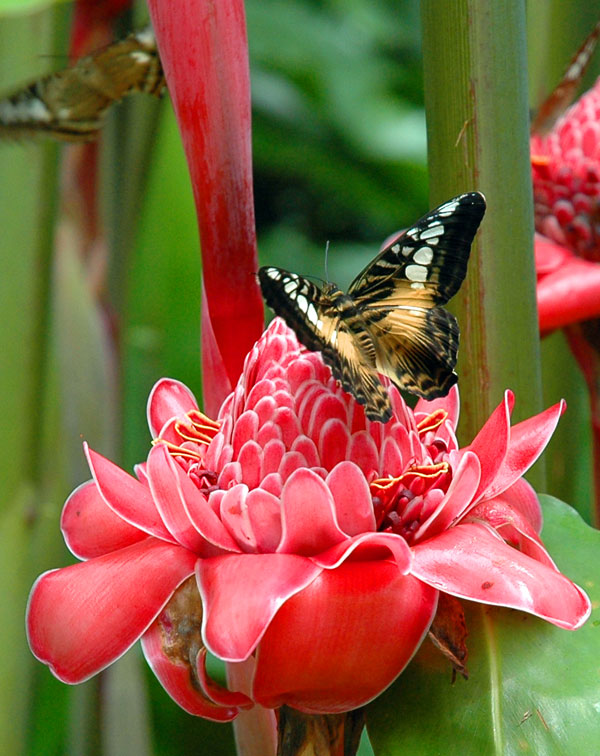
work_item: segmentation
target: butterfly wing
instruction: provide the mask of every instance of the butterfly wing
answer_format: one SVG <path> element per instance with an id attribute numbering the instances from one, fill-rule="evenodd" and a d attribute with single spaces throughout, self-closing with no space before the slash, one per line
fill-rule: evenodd
<path id="1" fill-rule="evenodd" d="M 294 330 L 300 342 L 311 351 L 320 351 L 324 361 L 330 368 L 334 377 L 340 382 L 344 390 L 352 394 L 359 403 L 365 406 L 365 413 L 370 419 L 385 422 L 391 417 L 391 407 L 386 393 L 379 379 L 376 368 L 376 350 L 360 316 L 345 318 L 342 310 L 336 304 L 336 294 L 345 296 L 334 287 L 329 287 L 332 293 L 325 293 L 317 286 L 303 277 L 275 267 L 264 267 L 259 270 L 259 280 L 264 298 L 271 309 L 285 320 L 289 327 Z"/>
<path id="2" fill-rule="evenodd" d="M 413 226 L 393 239 L 375 259 L 352 283 L 348 293 L 353 297 L 376 346 L 378 370 L 389 377 L 400 387 L 427 399 L 445 395 L 457 379 L 454 369 L 457 356 L 459 332 L 456 318 L 438 305 L 445 303 L 457 292 L 465 277 L 471 244 L 485 211 L 485 198 L 477 192 L 460 195 L 441 205 L 423 217 Z"/>
<path id="3" fill-rule="evenodd" d="M 429 400 L 446 395 L 451 387 L 458 381 L 455 371 L 459 339 L 459 328 L 455 317 L 442 307 L 393 309 L 376 320 L 371 320 L 366 316 L 367 328 L 372 335 L 376 350 L 376 362 L 378 371 L 387 376 L 400 388 Z"/>
<path id="4" fill-rule="evenodd" d="M 20 137 L 43 134 L 62 141 L 86 141 L 95 138 L 107 109 L 113 104 L 134 91 L 160 95 L 165 83 L 152 29 L 148 27 L 79 60 L 71 67 L 40 79 L 27 87 L 0 101 L 0 136 Z"/>

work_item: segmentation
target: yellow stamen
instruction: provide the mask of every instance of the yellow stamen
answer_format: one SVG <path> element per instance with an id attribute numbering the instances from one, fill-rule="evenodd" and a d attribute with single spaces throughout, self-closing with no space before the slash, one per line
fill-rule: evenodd
<path id="1" fill-rule="evenodd" d="M 448 412 L 441 408 L 439 408 L 433 412 L 417 424 L 417 429 L 420 434 L 435 430 L 443 424 L 448 417 Z"/>
<path id="2" fill-rule="evenodd" d="M 179 446 L 159 437 L 160 438 L 153 439 L 151 443 L 154 446 L 160 443 L 165 445 L 169 453 L 173 456 L 180 456 L 190 460 L 200 460 L 201 456 L 198 452 Z"/>
<path id="3" fill-rule="evenodd" d="M 371 486 L 381 490 L 387 490 L 402 480 L 410 475 L 425 479 L 432 479 L 448 472 L 449 470 L 449 465 L 446 461 L 429 465 L 415 465 L 408 469 L 401 475 L 397 477 L 386 477 L 377 479 L 371 482 Z"/>

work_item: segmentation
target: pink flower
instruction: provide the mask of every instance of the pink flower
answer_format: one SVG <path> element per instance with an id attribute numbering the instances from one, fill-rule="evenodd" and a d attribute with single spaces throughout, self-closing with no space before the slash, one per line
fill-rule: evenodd
<path id="1" fill-rule="evenodd" d="M 536 228 L 538 232 L 535 240 L 538 306 L 541 332 L 545 333 L 556 328 L 600 316 L 600 226 L 598 222 L 600 209 L 600 81 L 562 116 L 547 136 L 534 134 L 531 139 L 532 171 Z"/>
<path id="2" fill-rule="evenodd" d="M 542 452 L 565 406 L 561 403 L 511 428 L 512 394 L 508 393 L 469 447 L 459 450 L 454 432 L 458 416 L 458 393 L 455 387 L 446 398 L 408 408 L 394 387 L 389 388 L 395 415 L 386 425 L 366 420 L 362 408 L 336 384 L 319 354 L 305 351 L 282 321 L 276 319 L 246 358 L 242 375 L 214 422 L 203 416 L 187 387 L 165 378 L 154 387 L 147 407 L 154 447 L 133 478 L 96 452 L 86 449 L 93 479 L 71 493 L 63 511 L 62 528 L 68 547 L 85 562 L 41 575 L 31 593 L 27 621 L 31 649 L 64 682 L 80 682 L 104 668 L 141 638 L 146 657 L 167 691 L 188 712 L 223 721 L 256 702 L 274 708 L 286 703 L 304 712 L 344 712 L 370 701 L 397 677 L 418 648 L 435 614 L 439 591 L 477 601 L 525 610 L 568 630 L 578 628 L 591 612 L 587 595 L 559 572 L 540 541 L 541 513 L 535 493 L 521 476 Z M 205 648 L 234 667 L 250 664 L 249 684 L 243 691 L 226 691 L 206 676 Z"/>

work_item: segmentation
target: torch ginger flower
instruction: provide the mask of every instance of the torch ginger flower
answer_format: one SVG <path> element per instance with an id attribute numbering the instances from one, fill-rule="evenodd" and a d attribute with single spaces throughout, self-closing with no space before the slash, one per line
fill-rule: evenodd
<path id="1" fill-rule="evenodd" d="M 138 466 L 136 480 L 96 452 L 86 450 L 93 478 L 74 491 L 66 502 L 61 524 L 68 547 L 85 562 L 41 575 L 31 593 L 27 621 L 31 649 L 61 680 L 72 683 L 84 680 L 109 665 L 141 637 L 146 658 L 168 692 L 187 712 L 226 721 L 254 703 L 273 708 L 286 704 L 308 713 L 343 712 L 368 703 L 397 677 L 417 650 L 435 615 L 440 591 L 472 600 L 524 610 L 569 630 L 579 627 L 591 612 L 587 595 L 558 571 L 538 536 L 542 518 L 535 492 L 521 477 L 545 447 L 564 408 L 562 403 L 510 428 L 512 394 L 508 393 L 469 447 L 459 450 L 454 432 L 459 412 L 456 386 L 447 397 L 408 408 L 394 386 L 389 388 L 394 414 L 387 424 L 367 421 L 362 408 L 337 385 L 319 354 L 305 351 L 282 321 L 276 319 L 248 355 L 238 385 L 222 405 L 217 423 L 203 416 L 187 387 L 165 378 L 154 387 L 148 405 L 149 422 L 155 441 L 146 463 Z M 205 669 L 205 648 L 234 667 L 241 662 L 253 665 L 248 690 L 229 692 L 208 678 Z"/>

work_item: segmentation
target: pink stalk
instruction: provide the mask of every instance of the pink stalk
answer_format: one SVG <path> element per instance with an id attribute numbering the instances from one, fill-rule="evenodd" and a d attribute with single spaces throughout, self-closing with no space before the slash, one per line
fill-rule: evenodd
<path id="1" fill-rule="evenodd" d="M 257 263 L 252 184 L 250 86 L 244 7 L 242 0 L 221 0 L 216 3 L 205 0 L 181 0 L 175 3 L 164 0 L 149 0 L 149 7 L 169 90 L 181 132 L 192 181 L 201 237 L 205 303 L 202 320 L 204 407 L 213 416 L 240 374 L 244 357 L 263 330 L 263 305 L 255 274 Z"/>

